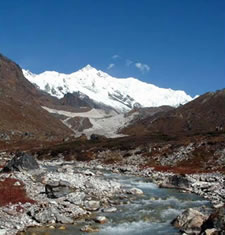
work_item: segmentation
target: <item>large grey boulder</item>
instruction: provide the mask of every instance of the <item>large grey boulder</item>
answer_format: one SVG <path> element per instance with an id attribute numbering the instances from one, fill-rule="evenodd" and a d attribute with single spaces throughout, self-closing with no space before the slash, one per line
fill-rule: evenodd
<path id="1" fill-rule="evenodd" d="M 207 219 L 207 217 L 197 210 L 190 208 L 186 210 L 176 218 L 172 221 L 172 225 L 184 232 L 188 234 L 197 234 L 201 231 L 201 227 L 206 219 Z"/>
<path id="2" fill-rule="evenodd" d="M 16 156 L 11 159 L 6 165 L 3 169 L 4 172 L 17 171 L 28 170 L 32 170 L 39 169 L 39 165 L 34 157 L 34 156 L 31 155 L 27 153 L 17 153 Z"/>
<path id="3" fill-rule="evenodd" d="M 174 175 L 170 176 L 164 180 L 164 182 L 159 186 L 163 187 L 172 188 L 187 189 L 186 190 L 190 188 L 191 184 L 191 183 L 187 178 L 185 175 Z"/>

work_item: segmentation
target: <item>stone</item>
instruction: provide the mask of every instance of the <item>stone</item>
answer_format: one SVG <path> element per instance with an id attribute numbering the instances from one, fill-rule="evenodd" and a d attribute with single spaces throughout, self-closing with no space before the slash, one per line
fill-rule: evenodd
<path id="1" fill-rule="evenodd" d="M 185 175 L 174 175 L 170 176 L 164 180 L 164 182 L 159 186 L 164 187 L 173 188 L 186 189 L 190 188 L 191 182 L 187 179 Z"/>
<path id="2" fill-rule="evenodd" d="M 210 229 L 205 230 L 204 234 L 202 235 L 216 235 L 217 234 L 217 230 L 214 228 Z"/>
<path id="3" fill-rule="evenodd" d="M 108 222 L 108 219 L 104 216 L 97 216 L 95 220 L 96 223 L 104 224 Z"/>
<path id="4" fill-rule="evenodd" d="M 128 193 L 135 195 L 142 195 L 143 193 L 144 192 L 140 189 L 136 188 L 133 188 L 129 190 Z"/>
<path id="5" fill-rule="evenodd" d="M 71 219 L 71 218 L 66 216 L 61 213 L 57 213 L 55 214 L 56 220 L 56 222 L 64 224 L 69 224 L 73 223 L 73 219 Z"/>
<path id="6" fill-rule="evenodd" d="M 0 235 L 4 235 L 8 232 L 7 231 L 6 229 L 0 229 Z"/>
<path id="7" fill-rule="evenodd" d="M 105 213 L 110 213 L 118 211 L 117 210 L 117 208 L 115 207 L 110 207 L 112 208 L 107 208 L 103 209 L 104 214 Z"/>
<path id="8" fill-rule="evenodd" d="M 65 226 L 61 226 L 57 229 L 61 230 L 65 230 L 67 228 Z"/>
<path id="9" fill-rule="evenodd" d="M 103 166 L 99 165 L 97 165 L 96 168 L 97 169 L 99 170 L 104 169 Z"/>
<path id="10" fill-rule="evenodd" d="M 78 205 L 82 205 L 83 203 L 83 201 L 85 197 L 85 193 L 83 192 L 73 192 L 71 193 L 66 196 L 66 200 L 73 204 Z"/>
<path id="11" fill-rule="evenodd" d="M 43 209 L 38 208 L 34 208 L 29 211 L 28 214 L 32 217 L 38 222 L 42 224 L 53 223 L 57 222 L 60 223 L 66 224 L 73 223 L 73 219 L 64 215 L 63 214 L 61 211 L 54 207 L 51 207 L 47 208 L 41 208 Z"/>
<path id="12" fill-rule="evenodd" d="M 83 173 L 87 176 L 95 176 L 95 174 L 89 170 L 85 170 Z"/>
<path id="13" fill-rule="evenodd" d="M 18 181 L 17 180 L 14 184 L 14 186 L 21 186 L 21 183 Z"/>
<path id="14" fill-rule="evenodd" d="M 95 227 L 88 225 L 86 225 L 80 229 L 82 232 L 92 233 L 97 232 L 99 232 L 99 229 Z"/>
<path id="15" fill-rule="evenodd" d="M 86 201 L 84 204 L 86 209 L 90 211 L 95 211 L 99 209 L 100 207 L 100 202 L 99 201 L 89 200 L 91 201 Z"/>
<path id="16" fill-rule="evenodd" d="M 13 159 L 9 161 L 3 169 L 3 172 L 17 171 L 26 170 L 32 170 L 39 169 L 39 165 L 33 156 L 29 154 L 25 153 L 17 153 L 15 157 L 13 157 Z"/>
<path id="17" fill-rule="evenodd" d="M 61 185 L 57 184 L 53 183 L 55 184 L 46 184 L 45 187 L 45 192 L 48 198 L 49 198 L 53 199 L 65 196 L 69 194 L 70 192 L 71 194 L 71 188 L 65 185 Z"/>
<path id="18" fill-rule="evenodd" d="M 225 231 L 225 206 L 221 206 L 223 207 L 218 208 L 214 211 L 211 214 L 207 220 L 203 223 L 202 227 L 202 231 L 207 231 L 205 230 L 214 228 L 218 230 L 219 231 Z"/>
<path id="19" fill-rule="evenodd" d="M 183 212 L 176 218 L 172 221 L 172 225 L 184 232 L 188 233 L 191 231 L 201 231 L 201 227 L 206 219 L 208 218 L 200 212 L 194 209 L 190 208 Z"/>

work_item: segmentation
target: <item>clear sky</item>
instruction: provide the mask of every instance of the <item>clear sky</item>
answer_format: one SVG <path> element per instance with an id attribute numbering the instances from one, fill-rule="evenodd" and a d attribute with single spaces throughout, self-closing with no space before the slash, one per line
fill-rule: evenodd
<path id="1" fill-rule="evenodd" d="M 225 87 L 225 0 L 99 0 L 1 0 L 0 5 L 0 52 L 17 62 L 22 67 L 35 73 L 39 73 L 49 69 L 65 73 L 73 72 L 88 64 L 117 77 L 125 77 L 132 76 L 161 87 L 176 89 L 181 89 L 192 95 L 200 94 Z"/>

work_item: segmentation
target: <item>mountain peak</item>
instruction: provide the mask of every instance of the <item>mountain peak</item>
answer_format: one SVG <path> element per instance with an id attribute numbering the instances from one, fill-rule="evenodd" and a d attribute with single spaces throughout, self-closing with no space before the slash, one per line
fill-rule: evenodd
<path id="1" fill-rule="evenodd" d="M 80 92 L 84 94 L 93 100 L 99 103 L 102 103 L 118 111 L 126 111 L 130 110 L 137 105 L 144 107 L 155 107 L 163 105 L 178 106 L 193 99 L 183 91 L 177 91 L 169 89 L 160 88 L 151 84 L 145 83 L 133 78 L 121 79 L 113 77 L 103 71 L 95 69 L 89 64 L 78 71 L 71 74 L 61 74 L 43 73 L 34 77 L 28 73 L 24 73 L 25 77 L 31 82 L 37 85 L 41 89 L 58 98 L 63 98 L 65 94 L 69 93 Z"/>
<path id="2" fill-rule="evenodd" d="M 81 70 L 88 71 L 96 68 L 93 67 L 89 64 L 86 65 L 86 66 L 81 69 Z"/>

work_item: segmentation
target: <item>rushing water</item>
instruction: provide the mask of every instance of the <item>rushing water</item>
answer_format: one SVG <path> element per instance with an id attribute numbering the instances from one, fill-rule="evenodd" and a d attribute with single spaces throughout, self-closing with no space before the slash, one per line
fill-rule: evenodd
<path id="1" fill-rule="evenodd" d="M 108 224 L 98 225 L 100 232 L 96 233 L 89 233 L 88 234 L 105 235 L 165 235 L 179 234 L 177 229 L 176 229 L 169 223 L 186 208 L 203 206 L 210 207 L 210 203 L 195 194 L 185 193 L 172 189 L 166 189 L 160 188 L 156 185 L 150 182 L 145 178 L 132 176 L 128 176 L 106 172 L 105 171 L 103 178 L 112 179 L 121 183 L 126 188 L 130 188 L 135 187 L 141 189 L 144 193 L 144 195 L 134 196 L 132 195 L 133 200 L 128 204 L 117 206 L 117 211 L 113 213 L 105 213 L 101 212 L 97 214 L 106 216 L 109 220 Z M 53 230 L 46 228 L 31 229 L 25 234 L 30 235 L 34 232 L 39 235 L 64 235 L 76 235 L 87 234 L 80 231 L 80 228 L 87 223 L 81 222 L 79 224 L 66 226 L 66 230 L 59 230 L 55 229 Z"/>

